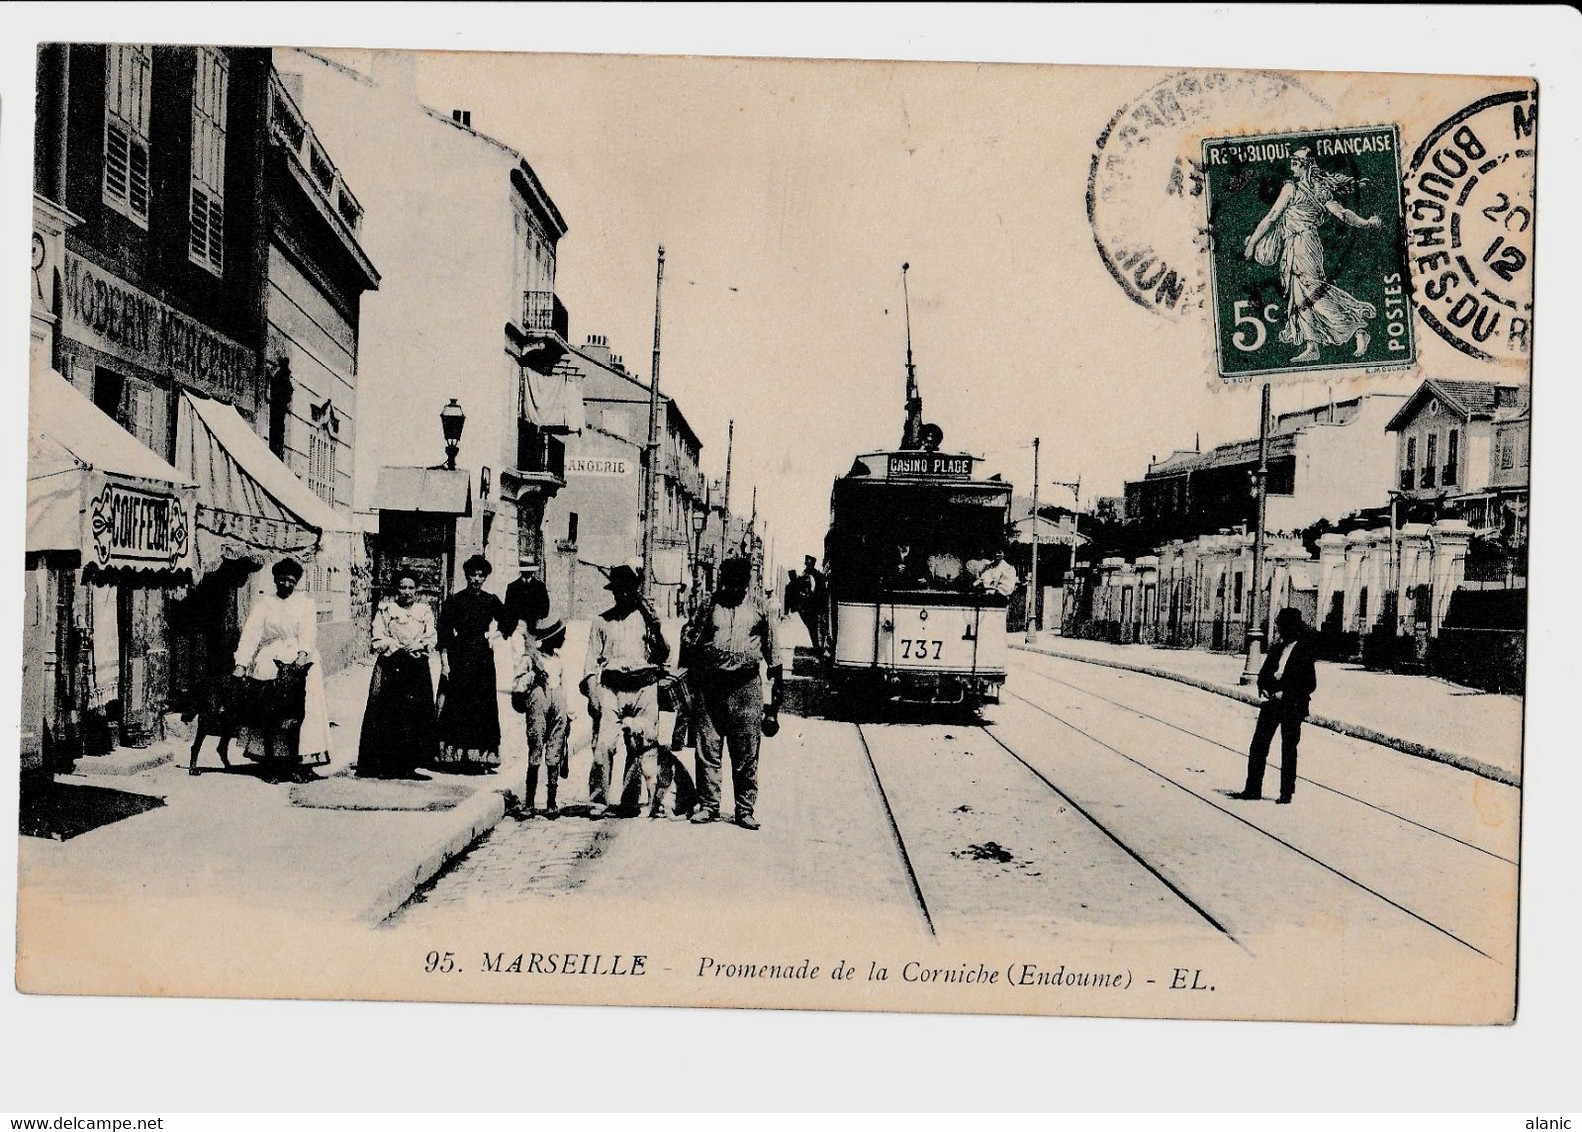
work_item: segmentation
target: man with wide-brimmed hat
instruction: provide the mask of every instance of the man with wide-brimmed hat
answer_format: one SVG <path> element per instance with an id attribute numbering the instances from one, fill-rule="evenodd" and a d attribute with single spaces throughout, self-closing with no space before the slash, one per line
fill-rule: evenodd
<path id="1" fill-rule="evenodd" d="M 540 812 L 549 819 L 558 818 L 557 793 L 559 771 L 567 755 L 569 718 L 565 689 L 563 660 L 559 654 L 566 640 L 566 628 L 562 620 L 556 619 L 534 631 L 525 630 L 519 634 L 512 690 L 514 700 L 520 696 L 525 719 L 528 760 L 523 798 L 516 815 L 521 818 L 531 818 Z M 546 780 L 546 806 L 541 812 L 534 809 L 541 766 Z"/>
<path id="2" fill-rule="evenodd" d="M 698 803 L 691 820 L 697 824 L 717 820 L 720 802 L 720 774 L 724 747 L 729 747 L 736 820 L 741 827 L 754 831 L 761 827 L 755 814 L 760 743 L 765 713 L 759 665 L 765 663 L 771 683 L 770 710 L 777 712 L 781 697 L 782 675 L 775 624 L 760 601 L 749 594 L 752 566 L 746 558 L 732 557 L 723 561 L 716 593 L 690 620 L 683 635 L 681 663 L 696 695 L 694 709 L 698 732 Z"/>
<path id="3" fill-rule="evenodd" d="M 640 766 L 628 766 L 623 778 L 629 787 L 636 787 L 635 774 L 641 769 L 644 781 L 652 782 L 657 771 L 657 744 L 659 723 L 657 685 L 670 652 L 657 616 L 642 598 L 640 576 L 635 568 L 624 564 L 610 568 L 606 587 L 612 594 L 613 606 L 591 622 L 582 689 L 597 720 L 589 782 L 590 816 L 602 817 L 607 810 L 615 757 L 626 730 L 646 746 Z"/>

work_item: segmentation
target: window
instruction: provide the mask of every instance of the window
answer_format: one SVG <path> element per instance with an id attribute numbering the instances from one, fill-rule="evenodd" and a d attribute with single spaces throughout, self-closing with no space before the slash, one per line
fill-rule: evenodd
<path id="1" fill-rule="evenodd" d="M 227 114 L 227 62 L 216 49 L 197 48 L 192 103 L 192 133 L 189 226 L 189 259 L 217 275 L 223 271 L 224 187 L 225 141 Z"/>
<path id="2" fill-rule="evenodd" d="M 1438 434 L 1430 431 L 1426 439 L 1425 458 L 1420 481 L 1421 486 L 1426 488 L 1435 486 L 1436 474 L 1436 462 Z"/>
<path id="3" fill-rule="evenodd" d="M 574 512 L 570 512 L 568 518 L 566 539 L 565 540 L 568 545 L 575 546 L 577 542 L 579 519 L 578 513 Z"/>
<path id="4" fill-rule="evenodd" d="M 152 49 L 146 45 L 111 45 L 106 48 L 106 58 L 103 201 L 144 228 L 148 225 L 150 193 L 149 150 Z"/>
<path id="5" fill-rule="evenodd" d="M 1512 470 L 1516 464 L 1516 450 L 1515 437 L 1511 430 L 1501 430 L 1497 439 L 1497 443 L 1499 466 L 1501 470 Z"/>
<path id="6" fill-rule="evenodd" d="M 1455 486 L 1459 481 L 1458 467 L 1459 457 L 1459 430 L 1452 429 L 1448 432 L 1446 447 L 1446 461 L 1443 482 L 1446 486 Z"/>
<path id="7" fill-rule="evenodd" d="M 314 429 L 310 437 L 309 454 L 308 485 L 315 495 L 331 505 L 335 503 L 336 457 L 336 441 L 327 424 Z"/>
<path id="8" fill-rule="evenodd" d="M 1244 576 L 1241 571 L 1237 571 L 1234 576 L 1233 605 L 1233 613 L 1238 614 L 1242 613 L 1244 585 Z"/>

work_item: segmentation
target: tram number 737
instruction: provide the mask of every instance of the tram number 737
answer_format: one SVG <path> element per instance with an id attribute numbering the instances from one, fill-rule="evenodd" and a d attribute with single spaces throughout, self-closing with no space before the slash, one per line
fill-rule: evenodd
<path id="1" fill-rule="evenodd" d="M 926 660 L 931 659 L 940 660 L 943 644 L 942 640 L 899 638 L 897 642 L 900 646 L 900 655 L 901 659 Z"/>

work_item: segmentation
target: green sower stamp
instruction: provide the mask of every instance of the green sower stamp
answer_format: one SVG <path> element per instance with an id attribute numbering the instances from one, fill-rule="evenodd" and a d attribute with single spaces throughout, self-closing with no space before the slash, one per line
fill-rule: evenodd
<path id="1" fill-rule="evenodd" d="M 1333 369 L 1369 369 L 1409 365 L 1415 356 L 1403 246 L 1398 130 L 1393 126 L 1372 126 L 1287 134 L 1206 139 L 1202 145 L 1211 254 L 1211 277 L 1218 374 L 1227 379 Z"/>

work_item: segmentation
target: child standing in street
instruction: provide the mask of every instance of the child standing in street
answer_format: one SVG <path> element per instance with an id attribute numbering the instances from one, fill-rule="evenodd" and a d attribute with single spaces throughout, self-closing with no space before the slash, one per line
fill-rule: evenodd
<path id="1" fill-rule="evenodd" d="M 523 800 L 515 815 L 520 819 L 533 818 L 539 811 L 534 809 L 541 767 L 546 781 L 546 806 L 541 812 L 547 818 L 558 819 L 557 796 L 558 777 L 568 755 L 569 718 L 564 682 L 564 662 L 559 653 L 566 639 L 565 623 L 558 619 L 536 631 L 525 625 L 519 634 L 521 642 L 513 683 L 513 698 L 522 697 L 524 702 L 528 760 Z"/>

